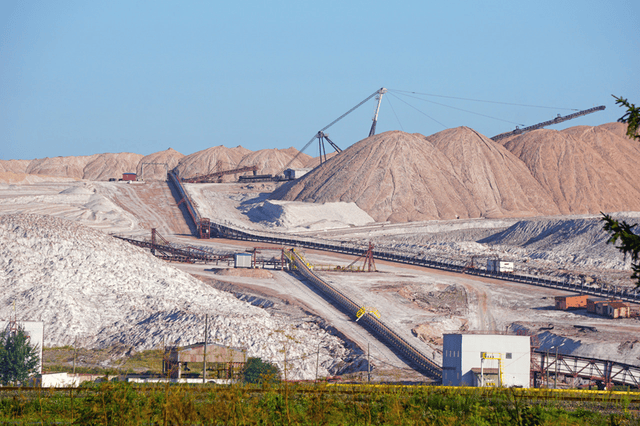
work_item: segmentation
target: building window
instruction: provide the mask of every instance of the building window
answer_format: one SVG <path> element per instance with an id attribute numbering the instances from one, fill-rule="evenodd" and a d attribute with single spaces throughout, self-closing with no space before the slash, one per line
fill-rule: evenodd
<path id="1" fill-rule="evenodd" d="M 508 359 L 512 359 L 512 353 L 506 353 L 506 354 L 505 358 Z"/>

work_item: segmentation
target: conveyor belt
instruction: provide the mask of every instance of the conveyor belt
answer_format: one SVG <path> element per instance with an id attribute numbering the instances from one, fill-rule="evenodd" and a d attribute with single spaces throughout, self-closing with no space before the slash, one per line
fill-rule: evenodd
<path id="1" fill-rule="evenodd" d="M 429 359 L 413 346 L 378 319 L 370 314 L 366 314 L 359 319 L 359 323 L 409 360 L 422 372 L 430 378 L 440 381 L 442 378 L 442 368 Z M 307 279 L 326 297 L 332 299 L 332 301 L 349 314 L 356 318 L 356 314 L 361 307 L 348 297 L 321 279 L 308 268 L 306 264 L 293 249 L 291 252 L 291 258 L 297 270 Z"/>

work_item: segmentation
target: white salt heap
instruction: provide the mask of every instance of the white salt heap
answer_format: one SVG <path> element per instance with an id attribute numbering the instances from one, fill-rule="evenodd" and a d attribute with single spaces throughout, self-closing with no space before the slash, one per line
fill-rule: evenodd
<path id="1" fill-rule="evenodd" d="M 0 318 L 7 319 L 16 313 L 19 320 L 42 320 L 45 324 L 45 346 L 71 344 L 78 336 L 86 347 L 106 347 L 116 343 L 130 346 L 138 350 L 160 347 L 163 343 L 185 345 L 203 340 L 204 314 L 209 314 L 211 342 L 247 349 L 247 355 L 277 362 L 282 369 L 286 351 L 288 377 L 294 379 L 312 379 L 316 373 L 316 350 L 321 346 L 319 375 L 333 374 L 332 367 L 349 355 L 341 341 L 313 323 L 305 322 L 294 323 L 237 299 L 227 293 L 219 291 L 154 257 L 146 251 L 87 227 L 58 218 L 31 214 L 9 214 L 0 217 Z"/>
<path id="2" fill-rule="evenodd" d="M 350 226 L 361 226 L 375 221 L 354 203 L 337 202 L 320 204 L 300 202 L 291 202 L 272 200 L 268 200 L 257 205 L 247 212 L 247 216 L 254 222 L 259 222 L 268 226 L 283 227 L 290 230 L 298 228 L 309 229 L 323 229 Z"/>

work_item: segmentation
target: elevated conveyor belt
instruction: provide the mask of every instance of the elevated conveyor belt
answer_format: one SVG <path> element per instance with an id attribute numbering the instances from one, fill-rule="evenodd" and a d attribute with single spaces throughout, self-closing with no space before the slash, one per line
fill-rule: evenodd
<path id="1" fill-rule="evenodd" d="M 377 259 L 400 263 L 408 264 L 484 277 L 545 287 L 596 296 L 612 298 L 632 303 L 640 303 L 640 293 L 635 292 L 628 288 L 618 290 L 614 288 L 596 288 L 545 277 L 505 272 L 489 271 L 477 268 L 468 268 L 464 265 L 444 262 L 384 251 L 378 248 L 373 251 L 373 257 Z M 286 237 L 275 234 L 260 233 L 256 231 L 242 230 L 211 222 L 211 236 L 233 239 L 277 244 L 284 246 L 297 247 L 341 253 L 357 256 L 362 256 L 367 252 L 367 248 L 349 244 L 342 244 L 338 242 Z"/>
<path id="2" fill-rule="evenodd" d="M 121 236 L 114 235 L 114 237 L 125 241 L 137 246 L 150 249 L 153 254 L 164 259 L 189 263 L 211 263 L 223 260 L 233 259 L 234 255 L 230 254 L 218 255 L 206 252 L 200 249 L 191 247 L 183 248 L 177 248 L 167 244 L 157 243 L 129 238 Z"/>
<path id="3" fill-rule="evenodd" d="M 367 314 L 359 318 L 359 323 L 375 335 L 392 348 L 396 350 L 417 367 L 419 371 L 431 378 L 438 381 L 442 379 L 442 368 L 425 356 L 417 349 L 396 333 L 374 316 Z M 361 307 L 348 297 L 324 281 L 311 271 L 306 264 L 294 250 L 291 250 L 290 258 L 295 266 L 295 269 L 299 272 L 315 286 L 324 296 L 329 298 L 342 309 L 355 319 L 357 313 Z"/>
<path id="4" fill-rule="evenodd" d="M 540 373 L 544 376 L 548 373 L 551 375 L 557 374 L 571 377 L 577 377 L 593 381 L 599 381 L 606 385 L 616 384 L 640 387 L 640 367 L 612 361 L 577 356 L 557 354 L 538 350 L 534 352 L 532 359 L 532 370 Z"/>

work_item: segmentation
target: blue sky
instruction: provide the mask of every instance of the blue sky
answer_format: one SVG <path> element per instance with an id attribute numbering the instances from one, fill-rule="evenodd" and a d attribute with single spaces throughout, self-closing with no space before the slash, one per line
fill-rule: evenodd
<path id="1" fill-rule="evenodd" d="M 381 87 L 393 90 L 383 97 L 377 131 L 398 130 L 429 135 L 453 126 L 468 126 L 489 137 L 513 129 L 516 124 L 530 125 L 592 106 L 606 105 L 606 110 L 553 127 L 559 129 L 576 125 L 596 125 L 617 120 L 624 112 L 609 95 L 622 95 L 640 105 L 640 4 L 637 0 L 601 1 L 453 1 L 445 2 L 411 1 L 398 2 L 370 1 L 233 1 L 24 1 L 2 0 L 0 4 L 0 159 L 25 159 L 128 151 L 147 155 L 171 147 L 185 154 L 220 145 L 252 149 L 302 147 L 322 128 Z M 327 131 L 332 140 L 343 149 L 367 136 L 376 102 L 371 100 Z M 454 97 L 547 107 L 536 108 L 461 100 Z M 446 96 L 410 98 L 394 90 Z M 305 152 L 318 155 L 314 144 Z"/>

